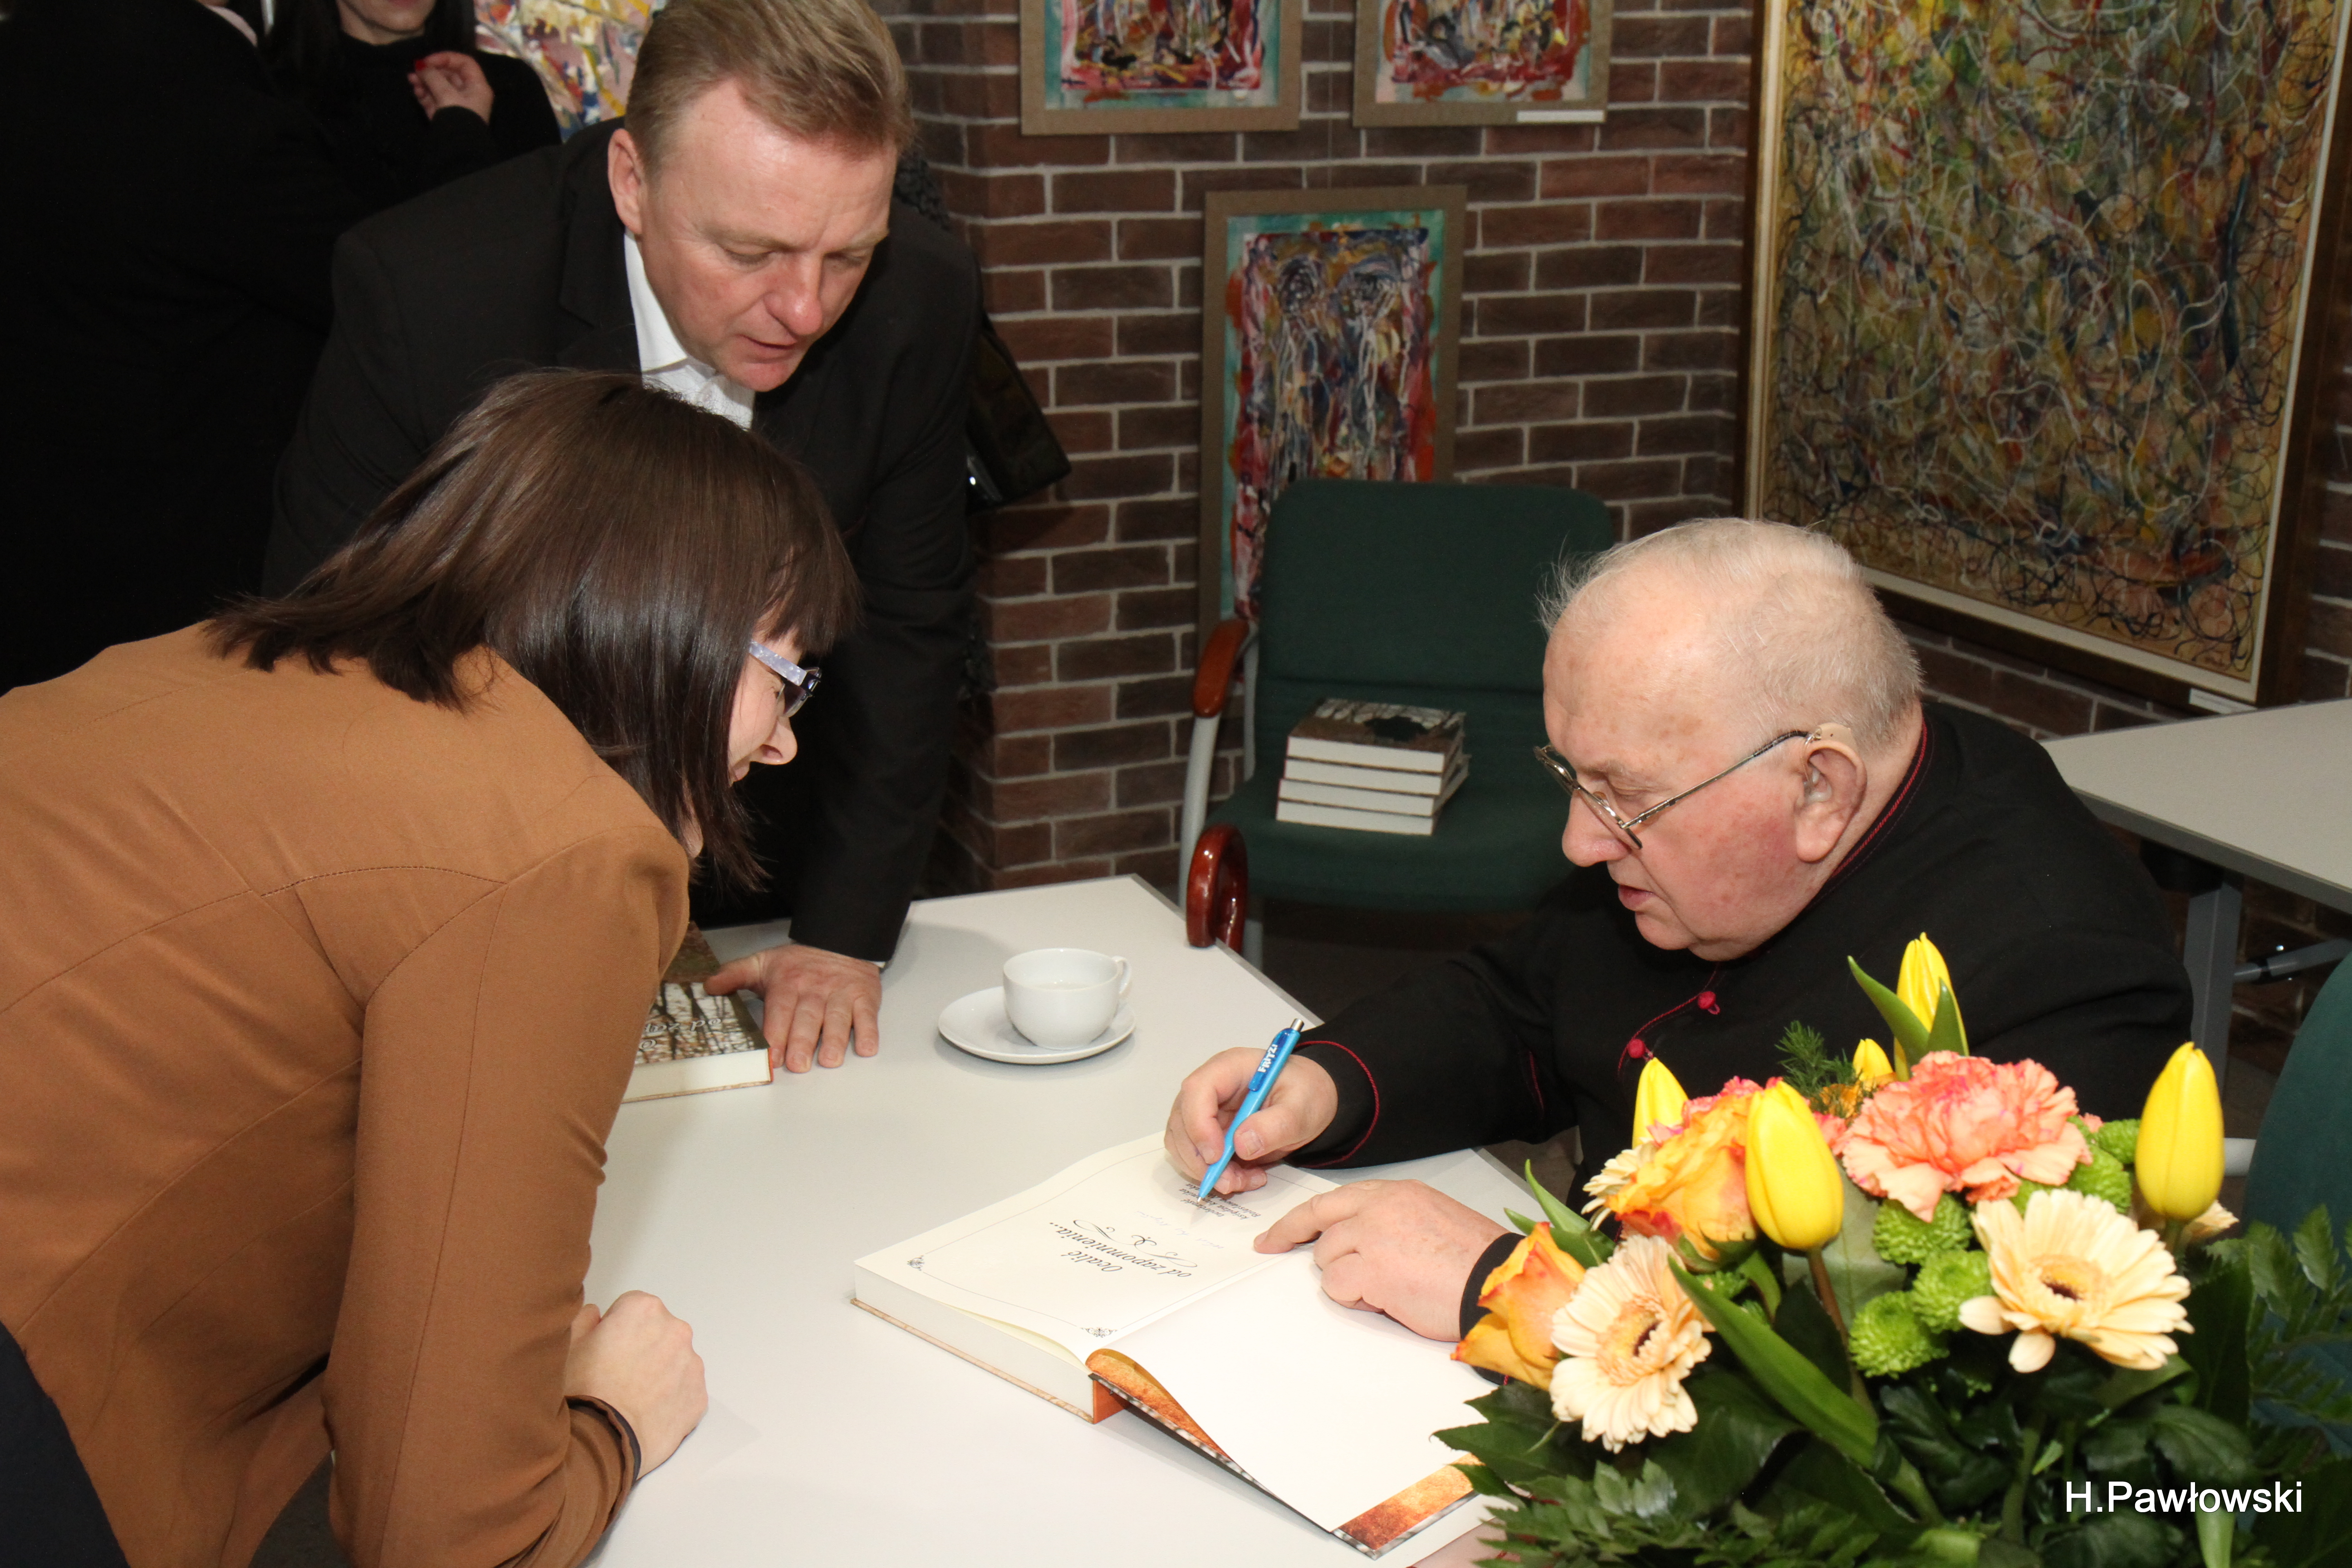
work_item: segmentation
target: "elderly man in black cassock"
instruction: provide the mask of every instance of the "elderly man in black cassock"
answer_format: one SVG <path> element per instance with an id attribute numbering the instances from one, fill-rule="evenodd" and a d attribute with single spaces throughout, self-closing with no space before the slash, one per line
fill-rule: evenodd
<path id="1" fill-rule="evenodd" d="M 1576 868 L 1527 925 L 1349 1008 L 1302 1044 L 1265 1109 L 1243 1126 L 1221 1191 L 1255 1189 L 1268 1164 L 1368 1165 L 1578 1128 L 1588 1170 L 1629 1144 L 1636 1079 L 1658 1058 L 1695 1094 L 1775 1074 L 1783 1030 L 1801 1021 L 1844 1047 L 1884 1028 L 1846 963 L 1892 979 L 1908 940 L 1926 932 L 1946 955 L 1977 1055 L 2040 1060 L 2099 1115 L 2131 1116 L 2189 1026 L 2190 994 L 2156 889 L 2065 786 L 2042 748 L 1994 720 L 1921 700 L 1917 662 L 1843 550 L 1823 535 L 1728 518 L 1687 524 L 1605 552 L 1555 597 L 1545 670 L 1546 764 L 1570 795 L 1561 847 Z M 1478 1284 L 1517 1237 L 1420 1183 L 1364 1182 L 1318 1196 L 1281 1218 L 1258 1243 L 1270 1252 L 1313 1240 L 1328 1293 L 1442 1340 L 1465 1331 Z M 1171 1161 L 1194 1179 L 1222 1151 L 1224 1128 L 1260 1053 L 1254 1047 L 1216 1055 L 1181 1085 L 1166 1133 Z"/>

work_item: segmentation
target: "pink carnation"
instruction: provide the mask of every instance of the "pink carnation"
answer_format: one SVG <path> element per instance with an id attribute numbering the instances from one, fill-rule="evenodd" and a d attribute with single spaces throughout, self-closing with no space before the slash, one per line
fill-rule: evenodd
<path id="1" fill-rule="evenodd" d="M 1900 1203 L 1923 1221 L 1931 1217 L 1942 1193 L 1960 1193 L 1969 1203 L 2013 1196 L 2021 1179 L 2053 1186 L 2063 1184 L 2075 1167 L 2090 1159 L 2086 1140 L 2068 1121 L 2077 1110 L 2074 1094 L 2037 1062 L 2003 1063 L 1937 1051 L 1922 1058 L 1909 1079 L 1884 1085 L 1867 1100 L 1848 1127 L 1841 1152 L 1846 1172 L 1864 1193 Z"/>

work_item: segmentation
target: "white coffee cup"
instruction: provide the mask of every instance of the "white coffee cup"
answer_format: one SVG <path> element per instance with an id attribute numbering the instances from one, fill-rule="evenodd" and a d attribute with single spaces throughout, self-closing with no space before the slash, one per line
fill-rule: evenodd
<path id="1" fill-rule="evenodd" d="M 1003 992 L 1007 1015 L 1014 1028 L 1033 1044 L 1051 1047 L 1076 1046 L 1093 1038 L 1109 1026 L 1127 994 L 1130 976 L 1128 960 L 1077 948 L 1045 948 L 1017 954 L 1003 965 Z"/>

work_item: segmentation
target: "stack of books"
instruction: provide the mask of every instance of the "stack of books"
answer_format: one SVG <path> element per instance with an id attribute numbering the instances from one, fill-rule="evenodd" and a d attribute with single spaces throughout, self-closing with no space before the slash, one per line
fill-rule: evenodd
<path id="1" fill-rule="evenodd" d="M 1434 709 L 1334 699 L 1326 700 L 1290 731 L 1276 809 L 1276 820 L 1339 828 L 1422 836 L 1433 834 L 1438 815 L 1466 776 L 1464 714 Z"/>

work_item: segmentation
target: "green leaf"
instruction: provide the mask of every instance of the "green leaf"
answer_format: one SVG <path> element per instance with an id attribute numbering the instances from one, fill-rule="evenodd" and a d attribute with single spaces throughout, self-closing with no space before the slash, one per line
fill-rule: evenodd
<path id="1" fill-rule="evenodd" d="M 1650 1459 L 1672 1479 L 1683 1509 L 1693 1518 L 1709 1514 L 1748 1487 L 1780 1442 L 1801 1427 L 1742 1378 L 1727 1371 L 1702 1367 L 1685 1384 L 1698 1412 L 1694 1428 L 1648 1445 Z"/>
<path id="2" fill-rule="evenodd" d="M 2214 1486 L 2244 1486 L 2256 1479 L 2256 1466 L 2243 1429 L 2205 1410 L 2188 1405 L 2168 1405 L 2160 1406 L 2150 1417 L 2155 1444 L 2182 1479 Z"/>
<path id="3" fill-rule="evenodd" d="M 1836 1386 L 1847 1387 L 1852 1374 L 1843 1341 L 1807 1279 L 1790 1286 L 1785 1293 L 1780 1311 L 1772 1321 L 1772 1329 Z"/>
<path id="4" fill-rule="evenodd" d="M 1995 1539 L 1982 1541 L 1975 1568 L 2044 1568 L 2042 1556 L 2024 1547 Z"/>
<path id="5" fill-rule="evenodd" d="M 1922 1526 L 1901 1512 L 1874 1481 L 1836 1449 L 1818 1440 L 1807 1442 L 1776 1479 L 1772 1489 L 1794 1492 L 1830 1504 L 1855 1517 L 1862 1524 L 1878 1532 L 1891 1546 L 1906 1547 L 1920 1534 Z"/>
<path id="6" fill-rule="evenodd" d="M 2147 1394 L 2185 1375 L 2190 1369 L 2189 1363 L 2183 1356 L 2177 1354 L 2168 1358 L 2161 1367 L 2149 1371 L 2123 1367 L 2116 1367 L 2100 1386 L 2096 1395 L 2098 1402 L 2109 1411 L 2118 1410 Z"/>
<path id="7" fill-rule="evenodd" d="M 1948 1423 L 1942 1411 L 1924 1391 L 1909 1383 L 1885 1384 L 1878 1390 L 1883 1422 L 1905 1455 L 1913 1460 L 1934 1492 L 1939 1504 L 1956 1513 L 1967 1510 L 2001 1489 L 2011 1478 L 2015 1465 L 2010 1458 L 1978 1452 L 1961 1440 Z"/>
<path id="8" fill-rule="evenodd" d="M 1929 1051 L 1944 1051 L 1961 1056 L 1969 1054 L 1958 1004 L 1949 984 L 1939 984 L 1935 1018 L 1929 1031 L 1928 1047 Z"/>
<path id="9" fill-rule="evenodd" d="M 1651 1521 L 1667 1515 L 1674 1510 L 1676 1495 L 1674 1480 L 1654 1463 L 1645 1459 L 1639 1472 L 1631 1476 L 1606 1464 L 1597 1468 L 1592 1478 L 1593 1493 L 1603 1511 Z"/>
<path id="10" fill-rule="evenodd" d="M 1540 1433 L 1531 1434 L 1518 1426 L 1490 1422 L 1483 1425 L 1448 1429 L 1435 1434 L 1438 1440 L 1476 1459 L 1501 1481 L 1524 1489 L 1561 1470 L 1550 1445 Z"/>
<path id="11" fill-rule="evenodd" d="M 1859 1404 L 1771 1329 L 1753 1319 L 1676 1264 L 1671 1264 L 1676 1278 L 1724 1344 L 1735 1353 L 1762 1390 L 1791 1415 L 1854 1464 L 1868 1468 L 1876 1446 L 1878 1423 L 1875 1413 Z M 1782 1307 L 1783 1314 L 1799 1293 L 1793 1291 Z"/>
<path id="12" fill-rule="evenodd" d="M 2219 1259 L 2209 1258 L 2204 1278 L 2196 1283 L 2186 1303 L 2191 1332 L 2185 1337 L 2179 1359 L 2199 1374 L 2197 1405 L 2225 1421 L 2242 1426 L 2252 1405 L 2249 1338 L 2253 1312 L 2253 1287 L 2242 1252 Z"/>
<path id="13" fill-rule="evenodd" d="M 2232 1514 L 2216 1510 L 2210 1512 L 2200 1512 L 2194 1518 L 2203 1568 L 2230 1568 L 2235 1521 Z"/>
<path id="14" fill-rule="evenodd" d="M 2338 1568 L 2352 1558 L 2352 1460 L 2336 1458 L 2298 1478 L 2300 1510 L 2292 1513 L 2281 1511 L 2257 1515 L 2252 1534 L 2254 1542 L 2268 1552 L 2277 1568 Z"/>
<path id="15" fill-rule="evenodd" d="M 1507 1207 L 1505 1211 L 1505 1218 L 1524 1236 L 1530 1233 L 1539 1222 L 1521 1215 Z"/>
<path id="16" fill-rule="evenodd" d="M 1502 1499 L 1517 1499 L 1520 1494 L 1484 1463 L 1458 1462 L 1453 1467 L 1462 1472 L 1475 1491 L 1482 1495 Z M 1447 1434 L 1441 1433 L 1437 1435 L 1443 1441 Z"/>
<path id="17" fill-rule="evenodd" d="M 1559 1201 L 1537 1179 L 1530 1158 L 1525 1167 L 1525 1181 L 1550 1225 L 1554 1243 L 1587 1268 L 1596 1268 L 1606 1262 L 1612 1249 L 1587 1221 Z"/>
<path id="18" fill-rule="evenodd" d="M 1880 1204 L 1849 1181 L 1843 1182 L 1844 1203 L 1841 1232 L 1822 1248 L 1823 1261 L 1845 1321 L 1852 1323 L 1862 1307 L 1875 1297 L 1906 1288 L 1908 1277 L 1904 1267 L 1888 1262 L 1877 1252 L 1873 1237 Z M 1811 1278 L 1802 1255 L 1790 1253 L 1790 1258 Z"/>
<path id="19" fill-rule="evenodd" d="M 2154 1516 L 2128 1511 L 2099 1514 L 2081 1527 L 2049 1535 L 2040 1542 L 2040 1556 L 2046 1568 L 2169 1568 L 2180 1542 L 2179 1532 Z"/>
<path id="20" fill-rule="evenodd" d="M 1910 1007 L 1893 993 L 1865 973 L 1853 958 L 1849 956 L 1849 966 L 1854 977 L 1886 1022 L 1911 1063 L 1915 1064 L 1928 1050 L 1929 1028 Z"/>
<path id="21" fill-rule="evenodd" d="M 2341 1280 L 2332 1225 L 2326 1205 L 2314 1207 L 2298 1228 L 2294 1238 L 2294 1252 L 2304 1276 L 2316 1290 L 2324 1294 L 2334 1291 Z"/>

